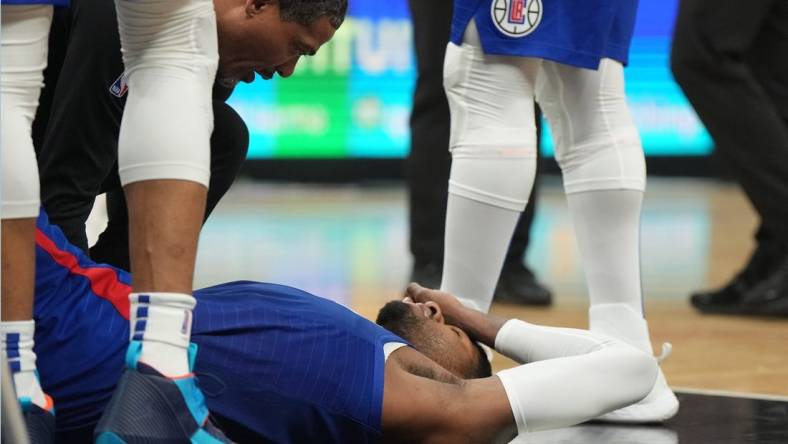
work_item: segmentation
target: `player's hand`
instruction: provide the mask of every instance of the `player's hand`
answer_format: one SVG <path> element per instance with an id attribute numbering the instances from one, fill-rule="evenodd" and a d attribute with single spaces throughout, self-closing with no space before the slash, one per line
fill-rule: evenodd
<path id="1" fill-rule="evenodd" d="M 416 283 L 412 283 L 407 286 L 405 298 L 417 303 L 433 302 L 439 305 L 443 316 L 446 323 L 460 327 L 462 327 L 467 314 L 468 309 L 452 294 L 438 290 L 425 288 Z"/>
<path id="2" fill-rule="evenodd" d="M 440 306 L 444 322 L 453 325 L 462 329 L 473 339 L 494 348 L 495 340 L 498 332 L 506 321 L 506 319 L 486 314 L 472 308 L 473 303 L 469 301 L 467 306 L 462 303 L 460 299 L 447 292 L 425 288 L 415 283 L 411 283 L 406 289 L 406 299 L 410 299 L 412 302 L 421 303 L 433 302 Z"/>

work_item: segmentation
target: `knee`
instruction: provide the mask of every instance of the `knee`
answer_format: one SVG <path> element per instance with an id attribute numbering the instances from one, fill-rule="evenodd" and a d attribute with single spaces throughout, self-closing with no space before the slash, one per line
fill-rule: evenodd
<path id="1" fill-rule="evenodd" d="M 38 168 L 30 134 L 30 120 L 19 107 L 10 106 L 7 99 L 2 106 L 2 130 L 0 138 L 2 145 L 2 198 L 2 218 L 33 218 L 38 215 L 40 196 Z"/>
<path id="2" fill-rule="evenodd" d="M 214 72 L 209 76 L 212 84 L 218 61 L 218 45 L 214 7 L 213 2 L 205 0 L 188 0 L 173 2 L 163 2 L 151 0 L 124 0 L 116 2 L 121 41 L 123 48 L 124 63 L 130 76 L 138 69 L 156 69 L 166 71 L 194 72 L 206 68 L 207 72 Z M 172 23 L 182 23 L 190 26 L 173 26 Z"/>
<path id="3" fill-rule="evenodd" d="M 175 179 L 191 181 L 208 186 L 210 174 L 210 153 L 209 140 L 213 125 L 211 102 L 211 92 L 218 62 L 218 48 L 213 3 L 207 0 L 186 0 L 174 2 L 163 2 L 151 0 L 117 1 L 118 20 L 125 64 L 129 79 L 129 93 L 119 140 L 119 173 L 124 186 L 133 182 L 161 179 Z M 170 26 L 174 21 L 185 26 Z M 167 128 L 160 122 L 172 122 Z"/>
<path id="4" fill-rule="evenodd" d="M 461 196 L 497 207 L 519 212 L 524 210 L 534 182 L 536 163 L 535 150 L 523 150 L 487 149 L 478 147 L 471 149 L 459 150 L 455 148 L 453 152 L 454 159 L 452 164 L 449 185 L 449 193 Z M 457 156 L 457 150 L 462 154 Z"/>
<path id="5" fill-rule="evenodd" d="M 628 189 L 640 191 L 645 191 L 646 173 L 646 167 L 645 158 L 637 129 L 632 125 L 623 125 L 619 128 L 610 128 L 608 132 L 600 132 L 598 138 L 571 145 L 561 152 L 557 159 L 563 175 L 565 192 L 570 193 L 614 189 Z"/>

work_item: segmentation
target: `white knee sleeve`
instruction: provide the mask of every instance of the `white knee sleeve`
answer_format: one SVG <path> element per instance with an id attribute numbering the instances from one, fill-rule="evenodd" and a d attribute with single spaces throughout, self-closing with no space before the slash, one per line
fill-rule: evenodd
<path id="1" fill-rule="evenodd" d="M 218 62 L 216 23 L 212 0 L 116 0 L 123 55 L 129 87 L 129 95 L 124 113 L 119 140 L 119 174 L 123 185 L 140 181 L 160 179 L 181 179 L 208 185 L 210 174 L 210 154 L 209 141 L 213 128 L 211 93 Z"/>
<path id="2" fill-rule="evenodd" d="M 499 207 L 516 211 L 524 209 L 533 184 L 536 158 L 536 136 L 534 118 L 534 87 L 539 60 L 514 57 L 491 56 L 483 53 L 473 24 L 470 24 L 463 46 L 448 44 L 444 69 L 444 83 L 451 112 L 451 137 L 450 146 L 453 162 L 449 189 L 451 193 Z"/>
<path id="3" fill-rule="evenodd" d="M 500 330 L 495 341 L 496 349 L 503 354 L 524 364 L 498 373 L 510 402 L 519 433 L 523 433 L 568 426 L 588 420 L 621 407 L 637 402 L 647 395 L 654 383 L 657 373 L 657 365 L 654 358 L 620 341 L 583 330 L 537 326 L 518 320 L 509 320 Z"/>
<path id="4" fill-rule="evenodd" d="M 611 189 L 629 189 L 643 191 L 645 187 L 645 162 L 639 135 L 628 109 L 624 89 L 623 67 L 619 62 L 603 58 L 598 70 L 582 69 L 548 61 L 543 62 L 537 81 L 536 94 L 537 100 L 549 122 L 556 148 L 556 158 L 563 171 L 564 185 L 566 193 Z"/>
<path id="5" fill-rule="evenodd" d="M 1 214 L 3 219 L 36 218 L 39 211 L 39 183 L 37 163 L 31 136 L 31 126 L 34 118 L 43 81 L 43 71 L 46 66 L 48 49 L 48 37 L 52 16 L 52 7 L 47 5 L 20 6 L 16 5 L 3 5 L 1 34 L 2 48 L 0 70 L 0 91 L 2 106 L 0 117 L 0 138 L 2 157 L 2 207 Z"/>

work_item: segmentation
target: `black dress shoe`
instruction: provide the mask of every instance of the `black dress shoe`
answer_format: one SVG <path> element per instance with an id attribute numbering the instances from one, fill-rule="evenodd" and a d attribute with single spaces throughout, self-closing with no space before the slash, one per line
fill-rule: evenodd
<path id="1" fill-rule="evenodd" d="M 754 286 L 744 294 L 739 304 L 737 313 L 741 314 L 754 315 L 784 317 L 788 317 L 788 258 L 786 258 L 780 266 L 766 279 Z"/>
<path id="2" fill-rule="evenodd" d="M 494 295 L 494 301 L 513 304 L 543 306 L 552 304 L 552 295 L 551 291 L 537 281 L 532 271 L 519 262 L 515 264 L 505 264 L 498 282 Z"/>
<path id="3" fill-rule="evenodd" d="M 691 295 L 690 302 L 695 308 L 704 313 L 715 314 L 737 313 L 740 302 L 746 292 L 750 286 L 746 281 L 739 276 L 737 276 L 723 288 L 713 290 L 697 292 Z"/>
<path id="4" fill-rule="evenodd" d="M 426 288 L 435 289 L 439 289 L 441 284 L 442 274 L 442 264 L 439 262 L 429 261 L 431 262 L 415 262 L 411 274 L 409 282 L 415 282 Z"/>
<path id="5" fill-rule="evenodd" d="M 744 269 L 737 274 L 728 284 L 721 288 L 693 293 L 690 298 L 690 302 L 695 308 L 704 313 L 729 314 L 741 313 L 741 303 L 746 293 L 754 287 L 768 279 L 786 257 L 785 248 L 773 242 L 760 242 Z"/>

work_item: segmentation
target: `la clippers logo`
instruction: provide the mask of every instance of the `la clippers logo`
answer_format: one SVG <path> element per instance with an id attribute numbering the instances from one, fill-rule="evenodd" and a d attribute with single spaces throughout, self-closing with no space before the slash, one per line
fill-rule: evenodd
<path id="1" fill-rule="evenodd" d="M 523 37 L 528 35 L 534 31 L 538 26 L 542 17 L 542 5 L 541 0 L 495 0 L 492 2 L 491 15 L 494 23 L 497 29 L 504 34 L 511 37 Z"/>
<path id="2" fill-rule="evenodd" d="M 127 93 L 128 89 L 127 81 L 125 71 L 117 78 L 115 82 L 110 86 L 109 91 L 112 95 L 116 97 L 121 98 Z"/>

